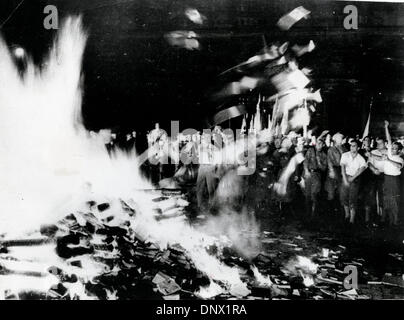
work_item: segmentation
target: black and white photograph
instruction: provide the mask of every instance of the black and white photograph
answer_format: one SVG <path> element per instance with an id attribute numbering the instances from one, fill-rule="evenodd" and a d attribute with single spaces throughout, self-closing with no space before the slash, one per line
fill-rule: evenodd
<path id="1" fill-rule="evenodd" d="M 265 306 L 276 300 L 325 301 L 404 300 L 404 1 L 266 0 L 0 0 L 0 300 L 101 300 L 160 301 L 152 311 L 156 319 L 185 318 L 223 314 L 240 320 L 252 310 L 241 302 L 258 301 Z M 185 301 L 205 302 L 201 308 L 186 307 Z"/>

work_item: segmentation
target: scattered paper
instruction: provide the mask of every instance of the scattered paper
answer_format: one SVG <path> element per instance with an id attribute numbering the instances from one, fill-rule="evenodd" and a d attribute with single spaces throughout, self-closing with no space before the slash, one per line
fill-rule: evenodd
<path id="1" fill-rule="evenodd" d="M 291 28 L 292 26 L 303 18 L 308 17 L 306 16 L 310 14 L 310 11 L 306 10 L 303 6 L 299 6 L 290 12 L 279 19 L 277 24 L 279 28 L 283 30 L 287 30 Z"/>

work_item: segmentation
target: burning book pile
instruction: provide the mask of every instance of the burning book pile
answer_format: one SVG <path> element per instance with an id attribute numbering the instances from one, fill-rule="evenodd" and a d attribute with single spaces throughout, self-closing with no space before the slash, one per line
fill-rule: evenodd
<path id="1" fill-rule="evenodd" d="M 0 262 L 1 292 L 4 299 L 29 297 L 33 298 L 56 299 L 128 299 L 145 298 L 148 293 L 150 298 L 171 296 L 180 292 L 184 295 L 197 290 L 199 286 L 208 283 L 209 279 L 197 270 L 181 246 L 177 245 L 162 249 L 145 239 L 143 235 L 134 232 L 131 225 L 136 215 L 136 210 L 122 201 L 121 205 L 126 214 L 126 220 L 110 214 L 110 203 L 98 204 L 92 201 L 88 203 L 88 213 L 78 212 L 69 215 L 55 225 L 43 226 L 39 232 L 18 240 L 2 240 L 0 246 Z M 182 211 L 180 206 L 186 206 L 187 202 L 180 197 L 170 197 L 161 196 L 156 199 L 155 220 L 179 217 Z M 170 213 L 173 209 L 177 210 L 175 215 Z"/>
<path id="2" fill-rule="evenodd" d="M 38 232 L 30 234 L 24 239 L 9 239 L 3 238 L 0 244 L 0 291 L 3 299 L 178 299 L 207 298 L 217 295 L 242 297 L 251 293 L 243 282 L 228 283 L 226 277 L 238 276 L 237 270 L 227 267 L 232 271 L 216 279 L 200 270 L 204 268 L 202 263 L 196 268 L 194 255 L 178 243 L 164 244 L 160 241 L 153 242 L 152 238 L 141 224 L 140 209 L 134 201 L 130 204 L 120 200 L 118 214 L 116 204 L 112 203 L 97 203 L 91 200 L 87 205 L 87 210 L 70 214 L 54 225 L 43 225 Z M 185 218 L 184 209 L 189 203 L 180 196 L 166 196 L 155 192 L 151 196 L 155 205 L 153 218 L 156 223 L 167 223 Z M 205 251 L 209 260 L 204 264 L 207 268 L 210 261 L 217 262 L 216 258 Z M 217 255 L 222 255 L 222 249 L 218 243 L 213 246 Z M 226 272 L 226 265 L 217 267 Z M 216 286 L 216 293 L 211 291 Z"/>
<path id="3" fill-rule="evenodd" d="M 117 204 L 91 201 L 87 203 L 88 211 L 72 213 L 54 225 L 43 225 L 37 233 L 30 234 L 24 239 L 3 239 L 0 243 L 0 294 L 2 299 L 97 299 L 108 300 L 161 299 L 168 300 L 191 299 L 232 299 L 236 298 L 257 299 L 369 299 L 369 286 L 380 285 L 393 285 L 400 288 L 400 283 L 378 281 L 364 268 L 364 259 L 349 257 L 344 246 L 329 244 L 325 247 L 313 249 L 302 236 L 286 236 L 264 231 L 260 240 L 263 246 L 262 252 L 250 259 L 241 257 L 230 243 L 219 239 L 205 243 L 205 252 L 209 257 L 205 265 L 214 260 L 223 275 L 215 278 L 189 250 L 179 243 L 164 244 L 153 239 L 138 222 L 140 208 L 134 201 L 130 203 L 119 201 L 119 214 L 113 213 Z M 156 223 L 164 224 L 181 219 L 186 220 L 185 209 L 188 203 L 181 195 L 167 195 L 154 191 L 151 196 L 155 205 L 153 218 Z M 347 266 L 354 266 L 359 280 L 359 288 L 346 289 Z M 316 239 L 323 243 L 328 239 Z"/>

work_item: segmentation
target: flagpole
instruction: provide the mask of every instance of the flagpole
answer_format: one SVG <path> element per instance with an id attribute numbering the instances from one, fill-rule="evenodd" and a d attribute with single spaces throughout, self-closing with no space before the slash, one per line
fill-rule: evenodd
<path id="1" fill-rule="evenodd" d="M 373 103 L 373 97 L 372 95 L 369 109 L 369 113 L 366 125 L 365 126 L 364 131 L 362 137 L 362 142 L 364 138 L 369 135 L 370 125 L 371 114 Z"/>

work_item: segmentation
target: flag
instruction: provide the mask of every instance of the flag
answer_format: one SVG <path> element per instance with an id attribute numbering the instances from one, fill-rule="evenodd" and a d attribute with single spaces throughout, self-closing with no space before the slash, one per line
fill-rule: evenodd
<path id="1" fill-rule="evenodd" d="M 245 131 L 247 126 L 246 123 L 246 116 L 244 116 L 243 119 L 241 128 L 241 132 L 244 132 Z"/>
<path id="2" fill-rule="evenodd" d="M 268 114 L 268 127 L 267 127 L 270 131 L 272 127 L 271 116 L 272 115 Z"/>
<path id="3" fill-rule="evenodd" d="M 254 131 L 254 120 L 255 116 L 253 114 L 250 122 L 249 131 L 252 132 Z"/>
<path id="4" fill-rule="evenodd" d="M 370 121 L 371 116 L 371 112 L 373 101 L 373 100 L 372 98 L 370 105 L 369 113 L 366 125 L 362 136 L 362 140 L 367 136 L 369 135 Z"/>
<path id="5" fill-rule="evenodd" d="M 259 94 L 258 101 L 256 111 L 256 113 L 254 121 L 254 129 L 257 131 L 255 132 L 260 132 L 262 130 L 261 117 L 260 104 L 261 98 Z"/>
<path id="6" fill-rule="evenodd" d="M 288 127 L 288 116 L 289 110 L 284 109 L 283 116 L 281 124 L 281 134 L 284 135 L 285 135 Z"/>

